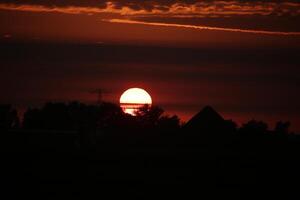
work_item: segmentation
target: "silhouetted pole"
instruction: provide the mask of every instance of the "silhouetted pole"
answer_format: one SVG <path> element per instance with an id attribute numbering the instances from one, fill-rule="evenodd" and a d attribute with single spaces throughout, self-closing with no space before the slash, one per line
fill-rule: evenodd
<path id="1" fill-rule="evenodd" d="M 97 98 L 96 102 L 98 105 L 102 104 L 102 101 L 103 93 L 102 89 L 98 89 L 91 91 L 91 93 L 96 94 L 97 94 Z"/>
<path id="2" fill-rule="evenodd" d="M 98 88 L 100 89 L 97 89 L 90 91 L 90 93 L 98 95 L 97 96 L 96 104 L 101 105 L 103 102 L 103 96 L 104 94 L 108 94 L 112 92 L 104 89 Z"/>
<path id="3" fill-rule="evenodd" d="M 97 104 L 99 104 L 99 106 L 102 102 L 102 91 L 103 90 L 99 89 L 96 91 L 97 95 Z"/>

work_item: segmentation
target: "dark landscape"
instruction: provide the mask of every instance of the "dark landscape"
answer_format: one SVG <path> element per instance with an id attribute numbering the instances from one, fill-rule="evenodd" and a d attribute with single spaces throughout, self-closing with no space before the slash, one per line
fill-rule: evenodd
<path id="1" fill-rule="evenodd" d="M 236 198 L 249 199 L 258 197 L 269 198 L 278 198 L 298 197 L 298 188 L 300 160 L 300 136 L 289 131 L 289 122 L 278 122 L 274 129 L 268 128 L 267 124 L 261 121 L 252 120 L 239 127 L 231 120 L 224 120 L 212 107 L 207 106 L 185 124 L 180 124 L 177 116 L 163 115 L 163 109 L 156 107 L 141 109 L 136 117 L 123 113 L 119 106 L 109 103 L 102 103 L 98 105 L 87 105 L 76 102 L 70 103 L 48 103 L 39 109 L 29 109 L 25 112 L 22 124 L 12 106 L 2 105 L 0 110 L 1 138 L 1 170 L 2 194 L 7 194 L 11 197 L 31 197 L 55 199 L 76 198 L 82 199 L 95 198 L 195 198 Z"/>

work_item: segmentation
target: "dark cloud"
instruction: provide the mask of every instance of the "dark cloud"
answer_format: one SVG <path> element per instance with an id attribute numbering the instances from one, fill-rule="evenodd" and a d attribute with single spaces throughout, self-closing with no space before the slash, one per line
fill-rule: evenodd
<path id="1" fill-rule="evenodd" d="M 0 3 L 13 4 L 21 5 L 25 4 L 32 5 L 40 5 L 52 7 L 57 6 L 81 6 L 100 7 L 105 7 L 106 5 L 106 1 L 98 0 L 76 0 L 78 1 L 70 0 L 1 0 Z"/>
<path id="2" fill-rule="evenodd" d="M 296 93 L 290 92 L 300 85 L 300 76 L 298 56 L 299 49 L 270 49 L 266 48 L 256 49 L 222 48 L 179 48 L 115 45 L 48 45 L 37 45 L 1 44 L 1 50 L 2 54 L 0 58 L 2 64 L 1 73 L 1 79 L 3 83 L 8 82 L 12 82 L 10 79 L 20 80 L 32 82 L 41 82 L 45 84 L 48 81 L 52 82 L 56 80 L 67 80 L 69 79 L 81 81 L 97 80 L 105 82 L 109 80 L 121 80 L 126 81 L 133 80 L 148 82 L 160 83 L 165 81 L 176 86 L 183 84 L 189 86 L 185 91 L 189 88 L 195 89 L 202 84 L 210 84 L 217 87 L 227 85 L 228 90 L 232 85 L 235 91 L 240 91 L 240 87 L 247 88 L 246 92 L 250 91 L 254 94 L 260 93 L 258 96 L 268 95 L 266 91 L 262 90 L 264 87 L 270 93 L 270 97 L 277 95 L 276 90 L 281 91 L 285 91 L 285 96 L 290 96 L 289 101 L 300 100 Z M 15 86 L 22 86 L 18 82 L 14 82 Z M 226 91 L 230 94 L 230 90 Z"/>
<path id="3" fill-rule="evenodd" d="M 113 2 L 120 5 L 131 5 L 135 4 L 148 6 L 151 5 L 155 4 L 166 5 L 170 5 L 176 3 L 180 3 L 193 4 L 199 2 L 199 0 L 142 0 L 144 1 L 136 0 L 109 0 L 111 1 L 105 0 L 75 0 L 77 1 L 71 0 L 1 0 L 0 3 L 5 3 L 26 4 L 30 4 L 47 5 L 52 6 L 50 5 L 65 6 L 73 5 L 76 6 L 98 6 L 107 2 Z M 289 2 L 300 2 L 300 0 L 247 0 L 239 0 L 237 1 L 245 3 L 248 2 L 272 2 L 276 3 Z M 201 2 L 213 2 L 216 0 L 201 0 Z M 227 2 L 232 2 L 232 0 L 227 0 Z"/>
<path id="4" fill-rule="evenodd" d="M 273 14 L 278 15 L 299 15 L 299 6 L 300 8 L 299 0 L 280 1 L 274 0 L 261 1 L 245 0 L 219 1 L 213 0 L 205 1 L 183 0 L 169 0 L 133 1 L 124 0 L 100 1 L 93 0 L 81 1 L 76 1 L 66 0 L 62 1 L 58 0 L 50 1 L 34 1 L 32 0 L 16 1 L 2 0 L 0 4 L 6 4 L 6 6 L 2 5 L 1 9 L 12 9 L 16 6 L 28 5 L 35 6 L 43 6 L 47 8 L 82 7 L 86 8 L 84 12 L 107 12 L 111 11 L 116 12 L 119 10 L 120 14 L 125 15 L 179 15 L 187 17 L 198 17 L 207 16 L 216 17 L 220 15 L 230 16 L 231 15 L 269 15 Z M 108 9 L 104 11 L 100 9 Z M 134 12 L 139 11 L 141 12 Z"/>

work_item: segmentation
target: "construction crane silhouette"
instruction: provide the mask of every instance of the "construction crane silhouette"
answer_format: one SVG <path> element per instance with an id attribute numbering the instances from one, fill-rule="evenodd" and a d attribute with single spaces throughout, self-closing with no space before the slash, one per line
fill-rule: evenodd
<path id="1" fill-rule="evenodd" d="M 100 89 L 97 89 L 90 91 L 90 93 L 95 94 L 97 94 L 97 98 L 96 103 L 100 105 L 101 104 L 103 103 L 103 94 L 106 94 L 110 92 L 106 91 L 103 91 L 105 90 L 98 88 Z"/>

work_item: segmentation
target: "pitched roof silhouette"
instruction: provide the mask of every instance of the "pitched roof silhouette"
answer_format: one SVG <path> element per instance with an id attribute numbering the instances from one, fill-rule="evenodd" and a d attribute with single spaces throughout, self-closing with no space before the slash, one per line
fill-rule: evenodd
<path id="1" fill-rule="evenodd" d="M 203 128 L 214 127 L 216 128 L 223 125 L 225 121 L 222 116 L 218 113 L 210 106 L 206 106 L 198 113 L 187 122 L 185 126 L 187 128 Z"/>

